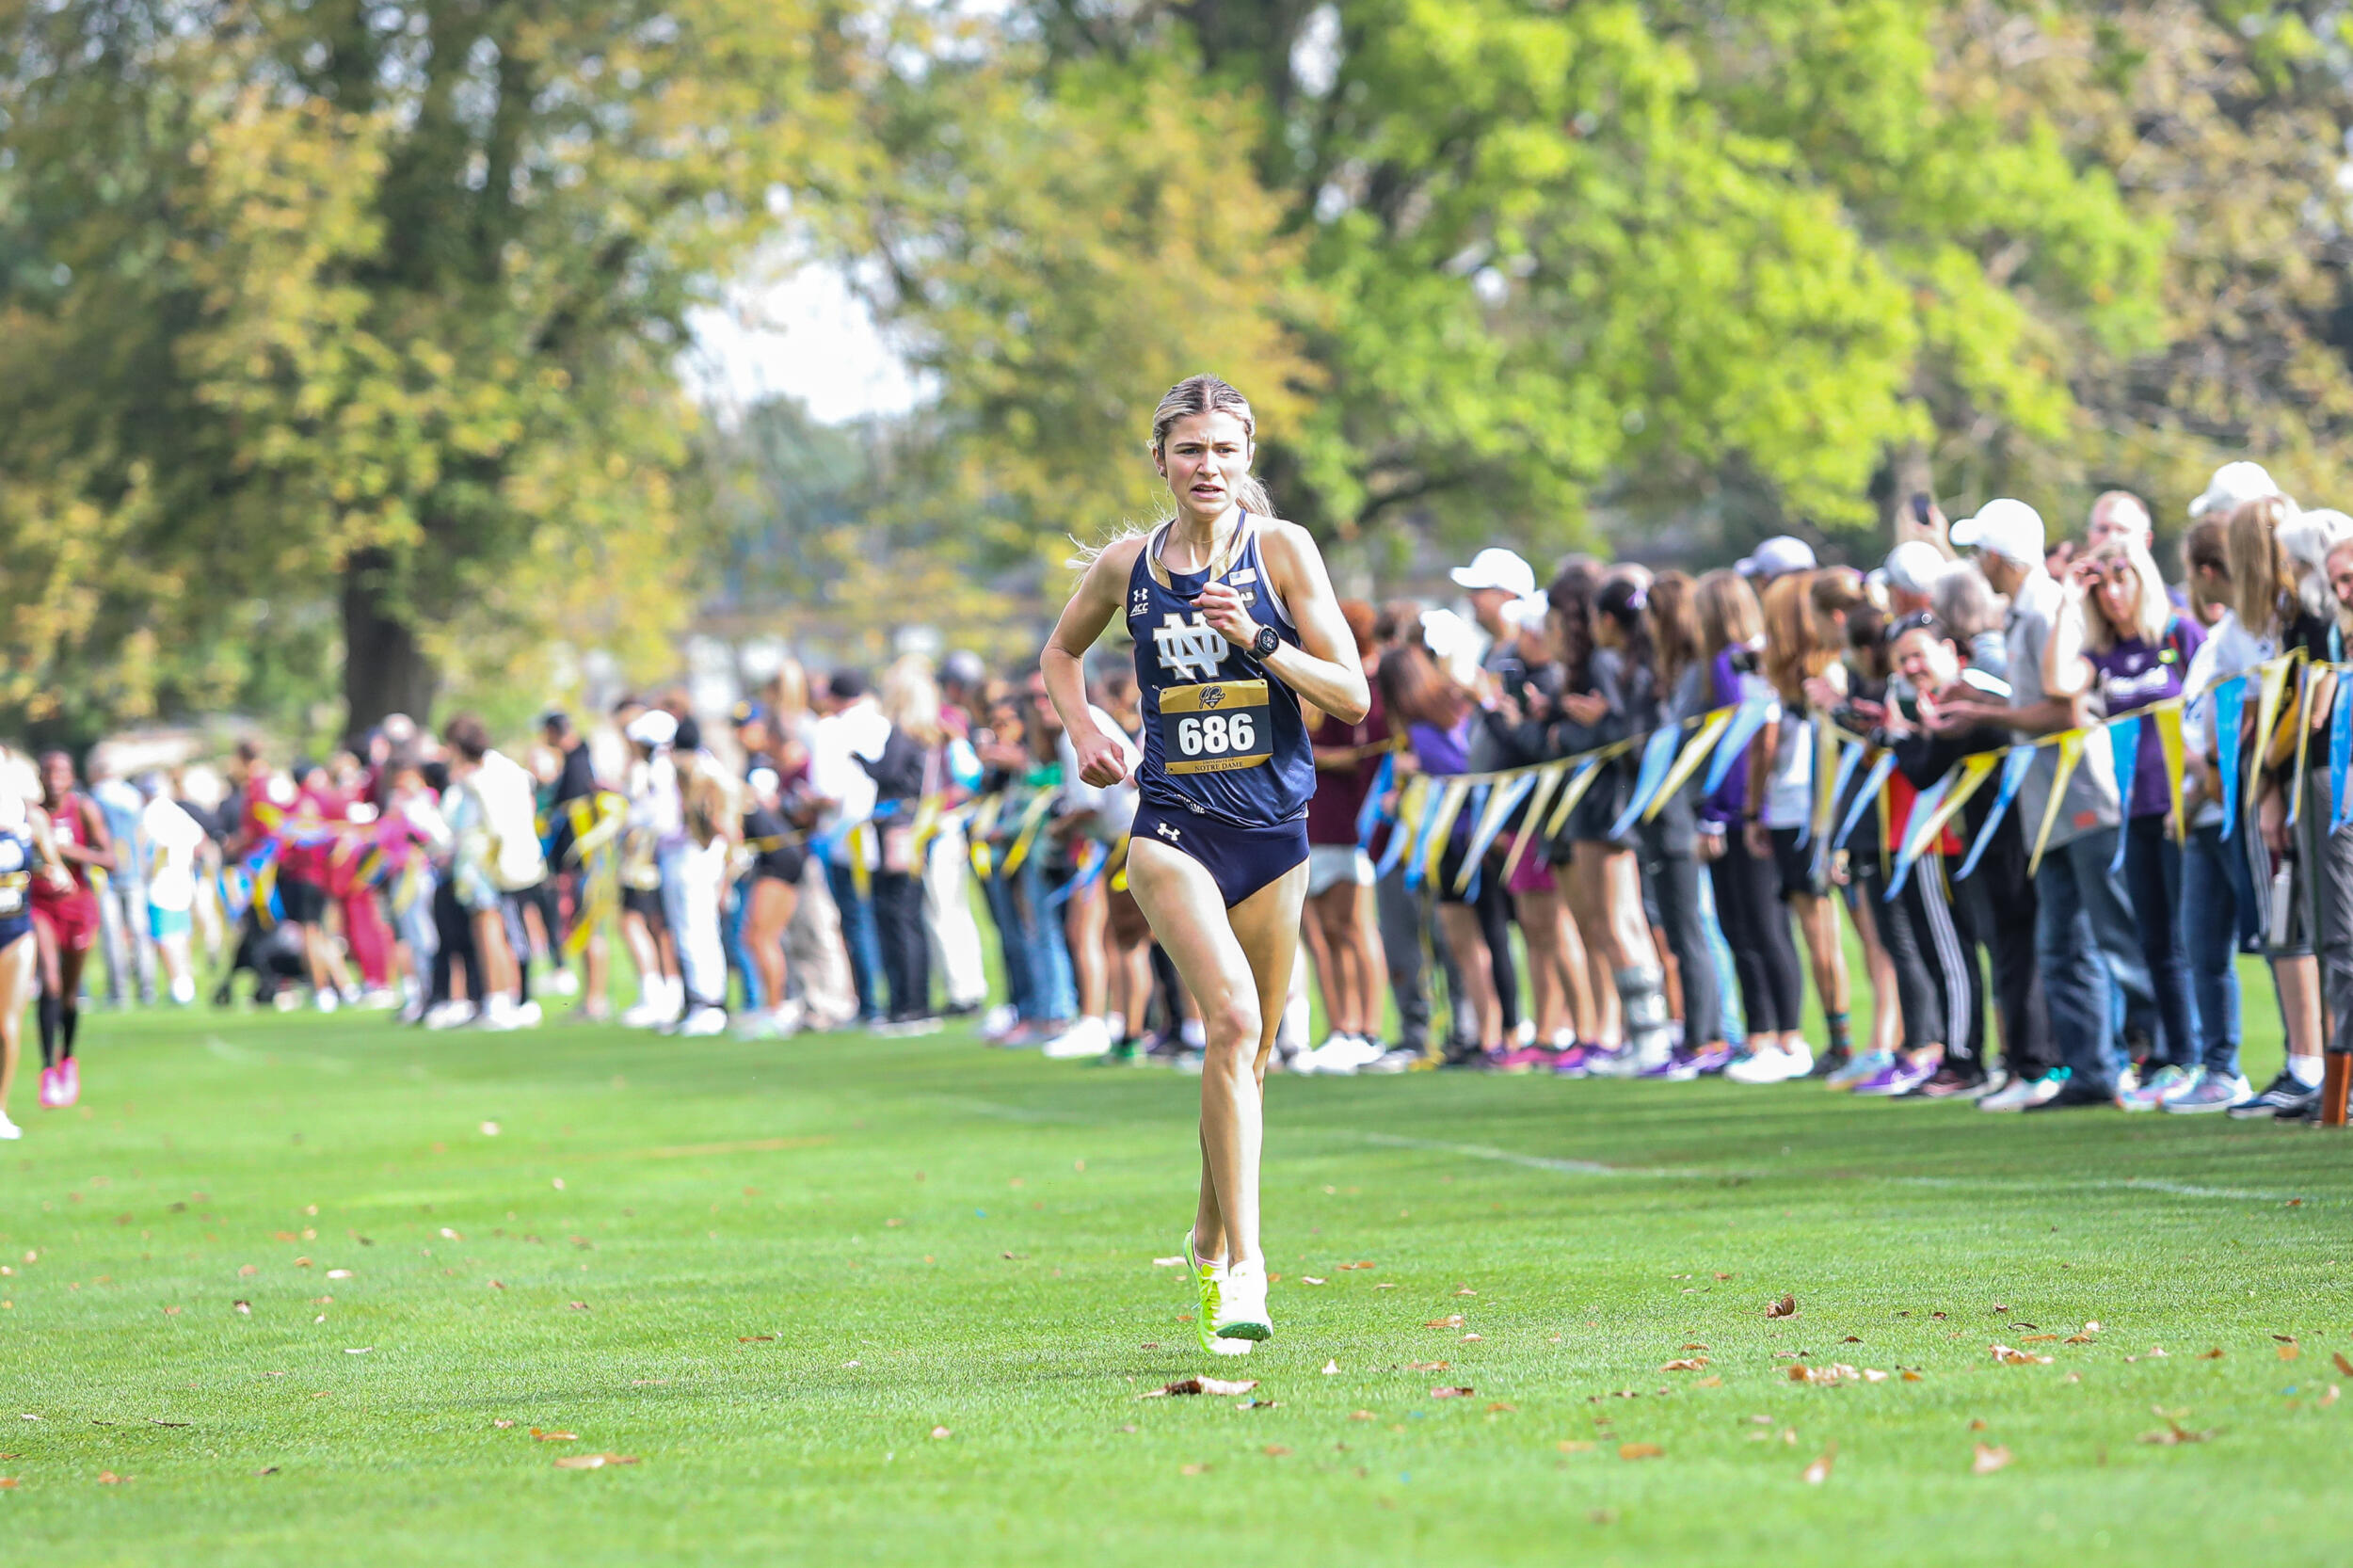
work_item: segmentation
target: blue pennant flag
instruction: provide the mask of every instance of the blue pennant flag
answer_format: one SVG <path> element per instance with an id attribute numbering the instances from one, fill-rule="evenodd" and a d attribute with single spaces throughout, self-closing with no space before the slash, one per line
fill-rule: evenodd
<path id="1" fill-rule="evenodd" d="M 2110 869 L 2111 874 L 2121 873 L 2129 832 L 2133 790 L 2138 764 L 2140 739 L 2144 722 L 2140 715 L 2133 714 L 2113 721 L 2108 727 L 2108 738 L 2111 744 L 2120 808 L 2120 832 Z"/>
<path id="2" fill-rule="evenodd" d="M 2241 738 L 2240 731 L 2246 696 L 2247 676 L 2241 675 L 2218 685 L 2213 693 L 2216 731 L 2216 762 L 2221 777 L 2222 839 L 2229 840 L 2237 826 Z"/>
<path id="3" fill-rule="evenodd" d="M 1999 826 L 2007 810 L 2034 763 L 2036 748 L 2030 745 L 2012 746 L 2004 759 L 1994 800 L 1974 843 L 1953 880 L 1963 880 L 1973 872 Z"/>
<path id="4" fill-rule="evenodd" d="M 2353 767 L 2353 681 L 2341 677 L 2337 682 L 2331 726 L 2329 759 L 2330 795 L 2333 803 L 2331 831 L 2344 827 L 2353 817 L 2353 801 L 2348 801 L 2346 788 L 2348 769 Z"/>
<path id="5" fill-rule="evenodd" d="M 1875 801 L 1897 762 L 1893 754 L 1887 751 L 1876 760 L 1859 787 L 1833 840 L 1834 843 L 1844 843 L 1869 804 Z"/>
<path id="6" fill-rule="evenodd" d="M 1749 697 L 1740 704 L 1713 754 L 1702 788 L 1702 795 L 1712 793 L 1773 712 L 1774 703 L 1770 697 Z"/>
<path id="7" fill-rule="evenodd" d="M 1383 802 L 1394 783 L 1396 754 L 1393 750 L 1384 755 L 1358 812 L 1355 825 L 1359 850 L 1368 850 L 1384 814 Z"/>
<path id="8" fill-rule="evenodd" d="M 1660 789 L 1673 766 L 1684 730 L 1679 724 L 1654 732 L 1645 743 L 1633 792 L 1628 805 L 1609 829 L 1609 838 L 1613 840 L 1623 840 L 1633 828 Z"/>
<path id="9" fill-rule="evenodd" d="M 1862 758 L 1865 747 L 1861 741 L 1849 741 L 1844 744 L 1830 795 L 1833 814 Z M 1815 881 L 1821 881 L 1828 868 L 1830 856 L 1835 848 L 1837 840 L 1826 834 L 1815 846 L 1811 869 Z"/>

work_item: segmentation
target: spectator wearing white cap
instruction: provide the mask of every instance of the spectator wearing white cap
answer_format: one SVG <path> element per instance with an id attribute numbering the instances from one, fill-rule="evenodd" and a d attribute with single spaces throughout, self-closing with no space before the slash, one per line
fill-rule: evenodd
<path id="1" fill-rule="evenodd" d="M 2123 992 L 2127 1026 L 2158 1037 L 2153 991 L 2121 878 L 2112 869 L 2121 817 L 2110 749 L 2097 743 L 2086 745 L 2054 810 L 2051 806 L 2058 758 L 2057 747 L 2040 747 L 2014 803 L 2030 855 L 2049 815 L 2049 834 L 2035 881 L 2037 899 L 2036 950 L 2052 1023 L 2067 1064 L 2021 1093 L 1994 1101 L 2005 1108 L 2040 1109 L 2114 1104 L 2120 1088 L 2112 1010 L 2115 991 Z M 2045 530 L 2040 515 L 2024 502 L 1999 498 L 1952 527 L 1953 544 L 1973 551 L 1991 585 L 2011 598 L 2006 628 L 2010 698 L 2007 708 L 1989 696 L 1943 702 L 1929 728 L 1945 733 L 1983 723 L 2006 723 L 2025 741 L 2085 724 L 2085 692 L 2055 688 L 2043 658 L 2062 609 L 2062 590 L 2045 569 Z"/>
<path id="2" fill-rule="evenodd" d="M 2087 552 L 2096 552 L 2108 543 L 2136 544 L 2144 552 L 2153 551 L 2153 524 L 2148 507 L 2135 493 L 2114 488 L 2095 498 L 2087 519 Z"/>
<path id="3" fill-rule="evenodd" d="M 1889 616 L 1892 622 L 1907 616 L 1932 611 L 1932 595 L 1935 584 L 1955 564 L 1926 540 L 1913 539 L 1897 545 L 1886 557 L 1881 570 L 1889 597 Z"/>
<path id="4" fill-rule="evenodd" d="M 1793 573 L 1817 570 L 1817 561 L 1812 547 L 1795 536 L 1784 535 L 1770 537 L 1762 542 L 1752 554 L 1737 561 L 1734 569 L 1759 591 L 1773 579 Z"/>
<path id="5" fill-rule="evenodd" d="M 2193 520 L 2211 515 L 2226 519 L 2241 505 L 2249 502 L 2285 494 L 2264 467 L 2251 461 L 2241 460 L 2224 464 L 2217 470 L 2204 491 L 2190 503 L 2186 512 Z"/>
<path id="6" fill-rule="evenodd" d="M 1475 620 L 1498 646 L 1514 642 L 1520 627 L 1508 616 L 1513 605 L 1536 594 L 1536 580 L 1532 566 L 1513 551 L 1493 546 L 1477 552 L 1469 566 L 1453 568 L 1449 575 L 1454 583 L 1468 594 Z"/>

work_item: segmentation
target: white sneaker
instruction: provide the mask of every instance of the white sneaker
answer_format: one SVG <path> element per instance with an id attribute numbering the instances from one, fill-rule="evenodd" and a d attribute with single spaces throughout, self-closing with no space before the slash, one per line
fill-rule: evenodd
<path id="1" fill-rule="evenodd" d="M 2056 1070 L 2039 1079 L 2029 1079 L 2015 1074 L 2003 1088 L 1977 1101 L 1978 1110 L 1991 1112 L 2021 1112 L 2055 1098 L 2066 1081 L 2066 1074 Z"/>
<path id="2" fill-rule="evenodd" d="M 184 975 L 170 982 L 170 999 L 175 1005 L 186 1006 L 194 1004 L 197 994 L 196 984 L 192 976 Z"/>
<path id="3" fill-rule="evenodd" d="M 333 1014 L 341 1004 L 341 1000 L 332 987 L 317 990 L 313 998 L 313 1005 L 320 1014 Z"/>
<path id="4" fill-rule="evenodd" d="M 1363 1035 L 1350 1034 L 1338 1037 L 1326 1048 L 1321 1063 L 1321 1072 L 1334 1076 L 1354 1076 L 1384 1055 L 1383 1048 Z"/>
<path id="5" fill-rule="evenodd" d="M 540 1005 L 536 1000 L 525 1000 L 514 1009 L 514 1018 L 518 1028 L 537 1028 L 543 1021 L 544 1015 Z"/>
<path id="6" fill-rule="evenodd" d="M 580 982 L 577 975 L 568 968 L 557 968 L 545 979 L 546 987 L 554 995 L 569 998 L 577 995 Z"/>
<path id="7" fill-rule="evenodd" d="M 471 1001 L 452 999 L 434 1005 L 424 1014 L 423 1024 L 427 1030 L 440 1031 L 459 1027 L 471 1021 L 475 1014 L 475 1008 Z"/>
<path id="8" fill-rule="evenodd" d="M 1218 1337 L 1225 1339 L 1262 1341 L 1271 1337 L 1272 1330 L 1267 1305 L 1267 1282 L 1263 1263 L 1229 1264 L 1219 1282 L 1218 1305 L 1212 1330 Z"/>
<path id="9" fill-rule="evenodd" d="M 1020 1021 L 1017 1012 L 1010 1003 L 1000 1003 L 991 1008 L 984 1016 L 979 1028 L 983 1040 L 993 1043 L 1011 1033 Z"/>
<path id="10" fill-rule="evenodd" d="M 689 1014 L 677 1031 L 681 1037 L 707 1037 L 722 1033 L 727 1028 L 727 1013 L 718 1007 L 704 1006 L 698 1007 Z"/>
<path id="11" fill-rule="evenodd" d="M 21 1139 L 23 1135 L 23 1129 L 8 1117 L 4 1110 L 0 1110 L 0 1141 L 13 1141 Z"/>
<path id="12" fill-rule="evenodd" d="M 788 1000 L 775 1009 L 773 1016 L 776 1028 L 776 1037 L 787 1037 L 799 1032 L 806 1025 L 806 1005 L 800 998 Z"/>
<path id="13" fill-rule="evenodd" d="M 488 1032 L 510 1032 L 519 1027 L 513 999 L 502 993 L 495 993 L 487 997 L 472 1021 L 472 1027 Z"/>
<path id="14" fill-rule="evenodd" d="M 1041 1056 L 1050 1060 L 1072 1060 L 1100 1057 L 1108 1051 L 1112 1042 L 1106 1019 L 1096 1016 L 1081 1016 L 1075 1021 L 1067 1031 L 1041 1046 Z"/>
<path id="15" fill-rule="evenodd" d="M 1803 1077 L 1812 1070 L 1813 1057 L 1810 1049 L 1801 1045 L 1794 1050 L 1772 1048 L 1756 1050 L 1729 1065 L 1722 1074 L 1727 1080 L 1747 1084 L 1762 1084 L 1781 1082 Z"/>
<path id="16" fill-rule="evenodd" d="M 641 992 L 639 1000 L 622 1013 L 619 1020 L 624 1027 L 648 1030 L 658 1028 L 669 1020 L 659 997 L 649 988 Z"/>

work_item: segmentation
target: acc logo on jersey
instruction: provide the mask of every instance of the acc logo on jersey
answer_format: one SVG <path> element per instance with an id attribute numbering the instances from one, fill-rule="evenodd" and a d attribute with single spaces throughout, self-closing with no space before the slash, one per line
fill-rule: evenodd
<path id="1" fill-rule="evenodd" d="M 1131 619 L 1141 616 L 1148 612 L 1150 601 L 1150 595 L 1147 589 L 1139 587 L 1132 593 L 1128 616 Z"/>
<path id="2" fill-rule="evenodd" d="M 1225 640 L 1197 611 L 1188 619 L 1172 611 L 1164 615 L 1162 625 L 1152 632 L 1153 641 L 1162 667 L 1180 680 L 1204 680 L 1214 675 L 1226 651 Z"/>

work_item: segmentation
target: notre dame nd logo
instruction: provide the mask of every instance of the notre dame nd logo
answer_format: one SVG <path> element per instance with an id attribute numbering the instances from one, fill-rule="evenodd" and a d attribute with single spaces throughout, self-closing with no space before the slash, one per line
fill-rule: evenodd
<path id="1" fill-rule="evenodd" d="M 1151 632 L 1156 650 L 1163 668 L 1178 680 L 1204 680 L 1214 675 L 1225 653 L 1226 645 L 1223 636 L 1196 611 L 1189 619 L 1173 611 L 1164 615 L 1162 624 Z"/>

